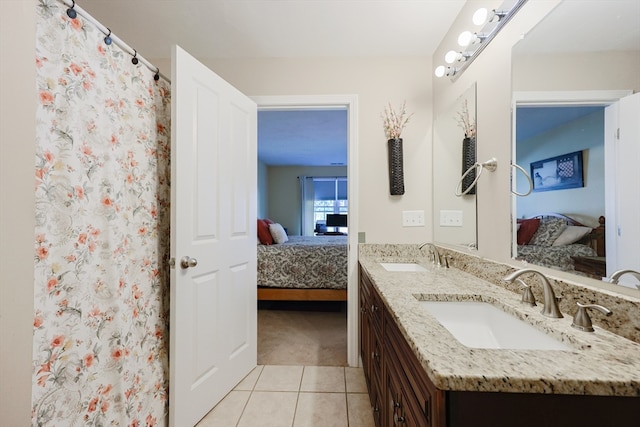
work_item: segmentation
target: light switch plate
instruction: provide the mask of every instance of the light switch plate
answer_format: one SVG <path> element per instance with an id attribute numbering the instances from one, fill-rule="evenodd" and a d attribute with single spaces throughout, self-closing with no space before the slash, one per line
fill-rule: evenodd
<path id="1" fill-rule="evenodd" d="M 403 227 L 419 227 L 425 225 L 424 212 L 423 210 L 416 210 L 412 211 L 402 211 L 402 223 Z"/>
<path id="2" fill-rule="evenodd" d="M 457 210 L 440 210 L 440 226 L 449 227 L 463 227 L 463 211 Z"/>

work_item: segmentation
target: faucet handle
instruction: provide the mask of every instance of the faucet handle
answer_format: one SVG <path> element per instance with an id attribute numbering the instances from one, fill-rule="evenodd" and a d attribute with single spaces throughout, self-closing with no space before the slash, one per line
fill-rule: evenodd
<path id="1" fill-rule="evenodd" d="M 578 309 L 575 315 L 571 326 L 580 330 L 587 332 L 595 332 L 589 315 L 588 314 L 587 309 L 594 308 L 600 311 L 607 316 L 611 316 L 613 312 L 603 306 L 595 304 L 582 304 L 579 302 L 577 302 Z"/>
<path id="2" fill-rule="evenodd" d="M 522 296 L 522 303 L 527 304 L 533 307 L 537 305 L 536 302 L 535 298 L 531 290 L 530 286 L 525 283 L 522 279 L 516 279 L 515 281 L 521 284 L 525 289 Z"/>
<path id="3" fill-rule="evenodd" d="M 453 259 L 454 258 L 450 255 L 443 255 L 442 257 L 443 261 L 442 263 L 445 269 L 446 268 L 450 268 L 450 263 Z"/>

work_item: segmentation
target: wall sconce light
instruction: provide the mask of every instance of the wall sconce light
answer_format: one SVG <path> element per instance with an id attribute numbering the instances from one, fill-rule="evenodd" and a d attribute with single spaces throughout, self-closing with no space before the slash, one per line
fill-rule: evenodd
<path id="1" fill-rule="evenodd" d="M 448 76 L 455 80 L 473 61 L 484 49 L 490 42 L 524 4 L 528 0 L 505 0 L 499 9 L 494 9 L 489 12 L 487 8 L 480 8 L 474 13 L 472 21 L 477 26 L 483 26 L 479 32 L 465 31 L 458 36 L 458 43 L 461 47 L 466 48 L 466 51 L 460 52 L 453 50 L 449 51 L 445 56 L 445 62 L 449 64 L 456 62 L 462 63 L 459 67 L 448 67 L 441 65 L 435 69 L 435 75 L 438 77 Z"/>

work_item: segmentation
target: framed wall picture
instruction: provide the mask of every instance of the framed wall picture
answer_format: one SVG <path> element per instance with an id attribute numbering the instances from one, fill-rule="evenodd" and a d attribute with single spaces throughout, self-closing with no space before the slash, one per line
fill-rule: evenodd
<path id="1" fill-rule="evenodd" d="M 582 150 L 534 162 L 530 164 L 531 175 L 534 185 L 533 192 L 546 191 L 584 187 L 583 174 L 583 161 Z"/>

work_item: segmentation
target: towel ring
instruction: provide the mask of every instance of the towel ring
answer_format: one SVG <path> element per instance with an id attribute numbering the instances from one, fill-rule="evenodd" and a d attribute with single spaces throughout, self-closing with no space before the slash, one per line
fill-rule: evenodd
<path id="1" fill-rule="evenodd" d="M 497 160 L 494 158 L 492 158 L 482 163 L 477 162 L 466 170 L 462 176 L 458 183 L 454 194 L 458 197 L 465 195 L 475 186 L 479 179 L 484 169 L 494 172 L 497 167 Z M 464 178 L 473 170 L 478 170 L 476 177 L 472 183 L 468 187 L 463 193 L 462 190 L 462 185 Z"/>
<path id="2" fill-rule="evenodd" d="M 533 182 L 529 174 L 526 170 L 517 164 L 512 162 L 511 167 L 519 170 L 524 174 L 528 181 L 529 185 L 529 190 L 525 193 L 518 193 L 517 191 L 511 190 L 511 193 L 517 196 L 528 196 L 533 190 Z"/>

